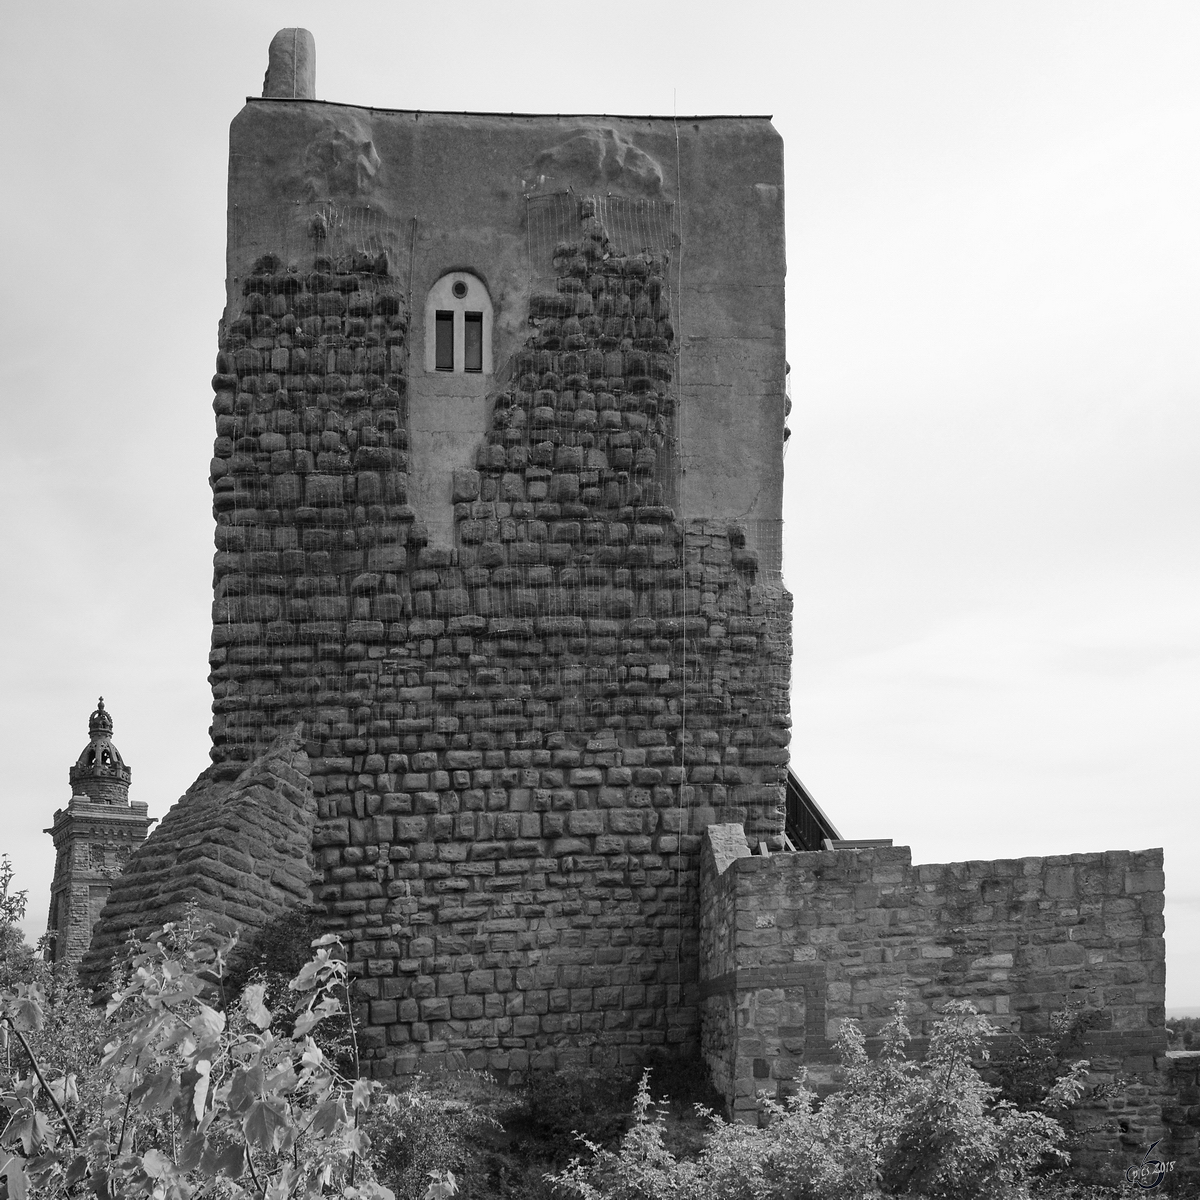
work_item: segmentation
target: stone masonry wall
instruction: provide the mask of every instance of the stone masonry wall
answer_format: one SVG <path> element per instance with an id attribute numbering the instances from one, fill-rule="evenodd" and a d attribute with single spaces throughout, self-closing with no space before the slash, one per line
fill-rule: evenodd
<path id="1" fill-rule="evenodd" d="M 244 947 L 251 944 L 255 931 L 295 905 L 309 902 L 313 880 L 312 835 L 316 815 L 306 756 L 295 734 L 286 734 L 254 762 L 211 767 L 175 805 L 133 854 L 113 886 L 79 973 L 92 986 L 104 986 L 113 960 L 119 957 L 131 933 L 145 934 L 168 922 L 181 920 L 192 907 L 202 923 L 211 923 L 219 934 L 240 930 Z"/>
<path id="2" fill-rule="evenodd" d="M 842 1020 L 858 1020 L 871 1042 L 896 1000 L 905 999 L 911 1030 L 921 1038 L 946 1000 L 969 999 L 1001 1033 L 1048 1032 L 1050 1015 L 1075 1002 L 1098 1011 L 1101 1024 L 1086 1036 L 1097 1080 L 1134 1079 L 1110 1102 L 1078 1113 L 1084 1155 L 1095 1161 L 1126 1146 L 1147 1145 L 1162 1133 L 1165 971 L 1162 852 L 1154 850 L 913 866 L 907 847 L 736 857 L 728 850 L 729 830 L 715 830 L 702 861 L 701 956 L 702 1045 L 736 1115 L 752 1112 L 758 1090 L 778 1095 L 805 1067 L 812 1082 L 827 1087 L 837 1079 L 833 1042 Z"/>
<path id="3" fill-rule="evenodd" d="M 214 760 L 244 763 L 291 721 L 302 721 L 316 804 L 317 900 L 348 941 L 366 1028 L 366 1056 L 377 1076 L 449 1064 L 519 1071 L 571 1057 L 639 1060 L 662 1047 L 691 1052 L 698 1036 L 697 861 L 701 829 L 716 819 L 742 822 L 751 837 L 779 844 L 787 753 L 790 598 L 777 583 L 761 583 L 742 531 L 723 522 L 678 520 L 670 507 L 673 341 L 664 260 L 617 247 L 583 199 L 577 240 L 555 247 L 554 289 L 532 295 L 526 342 L 497 374 L 489 433 L 473 468 L 453 473 L 455 545 L 431 546 L 420 517 L 406 504 L 406 310 L 385 256 L 332 252 L 306 268 L 263 255 L 243 282 L 243 308 L 225 324 L 214 386 L 218 433 L 212 469 L 217 536 L 212 667 Z"/>

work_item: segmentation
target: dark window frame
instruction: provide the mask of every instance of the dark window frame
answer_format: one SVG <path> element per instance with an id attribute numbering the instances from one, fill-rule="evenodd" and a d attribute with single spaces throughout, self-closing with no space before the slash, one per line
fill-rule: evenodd
<path id="1" fill-rule="evenodd" d="M 464 373 L 482 373 L 483 364 L 484 316 L 483 311 L 473 312 L 463 312 L 463 327 Z"/>
<path id="2" fill-rule="evenodd" d="M 436 310 L 435 315 L 435 370 L 453 372 L 455 368 L 455 310 Z M 448 364 L 444 361 L 448 355 Z"/>

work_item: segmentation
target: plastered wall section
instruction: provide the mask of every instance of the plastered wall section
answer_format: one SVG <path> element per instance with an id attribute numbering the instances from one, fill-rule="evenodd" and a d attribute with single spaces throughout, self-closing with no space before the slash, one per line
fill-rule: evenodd
<path id="1" fill-rule="evenodd" d="M 810 1082 L 828 1086 L 836 1079 L 835 1041 L 841 1021 L 856 1020 L 871 1038 L 899 999 L 905 999 L 912 1032 L 921 1038 L 947 1000 L 970 999 L 1000 1033 L 1048 1032 L 1051 1014 L 1077 1002 L 1100 1012 L 1099 1026 L 1088 1035 L 1097 1070 L 1140 1078 L 1143 1085 L 1082 1119 L 1098 1152 L 1131 1133 L 1134 1144 L 1161 1127 L 1162 1081 L 1156 1074 L 1156 1057 L 1165 1054 L 1165 963 L 1162 853 L 1160 849 L 913 866 L 908 847 L 738 857 L 729 853 L 731 830 L 710 829 L 701 863 L 701 993 L 703 1053 L 736 1114 L 750 1113 L 759 1090 L 778 1095 L 806 1067 Z"/>

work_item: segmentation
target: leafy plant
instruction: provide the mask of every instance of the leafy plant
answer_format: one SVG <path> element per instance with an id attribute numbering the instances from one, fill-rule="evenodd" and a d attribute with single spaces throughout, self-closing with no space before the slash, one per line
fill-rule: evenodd
<path id="1" fill-rule="evenodd" d="M 542 1139 L 568 1146 L 579 1133 L 592 1142 L 606 1145 L 616 1140 L 626 1129 L 630 1103 L 634 1100 L 635 1080 L 630 1073 L 596 1068 L 573 1068 L 539 1074 L 526 1093 L 526 1116 L 531 1128 Z"/>
<path id="2" fill-rule="evenodd" d="M 927 1056 L 920 1064 L 906 1057 L 909 1035 L 899 1008 L 885 1027 L 881 1053 L 870 1061 L 859 1028 L 848 1022 L 838 1043 L 845 1074 L 844 1087 L 819 1104 L 814 1093 L 803 1087 L 785 1103 L 763 1102 L 764 1127 L 730 1124 L 709 1113 L 711 1124 L 703 1151 L 695 1162 L 677 1161 L 664 1146 L 662 1118 L 651 1102 L 648 1073 L 643 1076 L 634 1105 L 634 1123 L 616 1151 L 583 1139 L 590 1161 L 577 1158 L 552 1180 L 582 1200 L 842 1200 L 862 1200 L 883 1195 L 919 1195 L 950 1200 L 1014 1200 L 1028 1195 L 1029 1182 L 1047 1165 L 1064 1165 L 1067 1157 L 1059 1150 L 1064 1134 L 1057 1122 L 1040 1112 L 1022 1112 L 986 1084 L 971 1063 L 985 1057 L 986 1022 L 966 1003 L 954 1002 L 933 1029 Z"/>
<path id="3" fill-rule="evenodd" d="M 417 1195 L 427 1179 L 436 1177 L 437 1187 L 448 1187 L 447 1177 L 457 1185 L 457 1180 L 471 1173 L 475 1149 L 496 1122 L 466 1097 L 435 1094 L 418 1082 L 396 1095 L 394 1103 L 385 1110 L 376 1108 L 367 1118 L 366 1127 L 370 1134 L 377 1173 L 401 1196 Z M 464 1079 L 461 1075 L 455 1079 L 456 1091 L 490 1092 L 496 1086 L 487 1079 Z"/>
<path id="4" fill-rule="evenodd" d="M 1022 1109 L 1060 1109 L 1080 1098 L 1085 1090 L 1088 1062 L 1082 1059 L 1085 1033 L 1097 1024 L 1101 1014 L 1078 1005 L 1070 1005 L 1065 1009 L 1051 1014 L 1049 1034 L 1017 1035 L 1003 1044 L 992 1060 L 988 1072 L 989 1079 L 997 1084 L 1002 1098 Z"/>
<path id="5" fill-rule="evenodd" d="M 380 1099 L 377 1084 L 341 1075 L 329 1062 L 311 1034 L 321 1022 L 345 1011 L 347 971 L 336 938 L 326 937 L 290 985 L 297 997 L 295 1021 L 287 1035 L 273 1031 L 274 1015 L 263 1003 L 263 985 L 247 986 L 236 1005 L 223 1010 L 226 959 L 233 941 L 210 946 L 192 929 L 167 926 L 138 945 L 128 982 L 112 996 L 107 1015 L 121 1022 L 99 1065 L 104 1084 L 100 1110 L 85 1134 L 76 1129 L 68 1110 L 79 1105 L 77 1086 L 69 1076 L 47 1079 L 29 1044 L 29 1035 L 45 1028 L 45 1001 L 36 984 L 0 996 L 4 1024 L 19 1038 L 31 1065 L 27 1074 L 15 1073 L 0 1100 L 10 1117 L 0 1139 L 0 1168 L 11 1200 L 61 1193 L 86 1179 L 97 1200 L 153 1195 L 158 1200 L 184 1200 L 216 1185 L 223 1196 L 280 1200 L 323 1196 L 332 1188 L 347 1197 L 391 1199 L 391 1193 L 374 1178 L 367 1157 L 371 1143 L 358 1118 Z"/>
<path id="6" fill-rule="evenodd" d="M 8 855 L 4 854 L 0 856 L 0 924 L 15 924 L 25 917 L 27 906 L 27 889 L 12 890 L 12 883 L 15 876 L 15 872 Z"/>
<path id="7" fill-rule="evenodd" d="M 290 1000 L 292 979 L 302 971 L 322 933 L 322 921 L 319 913 L 310 907 L 297 907 L 272 920 L 260 929 L 249 947 L 239 947 L 228 968 L 225 990 L 230 1001 L 240 996 L 246 987 L 255 984 L 263 985 L 263 1003 L 277 1014 L 278 1030 L 290 1034 L 293 1017 Z M 326 1056 L 343 1075 L 357 1075 L 358 1068 L 349 1000 L 342 1011 L 324 1019 L 312 1035 Z"/>

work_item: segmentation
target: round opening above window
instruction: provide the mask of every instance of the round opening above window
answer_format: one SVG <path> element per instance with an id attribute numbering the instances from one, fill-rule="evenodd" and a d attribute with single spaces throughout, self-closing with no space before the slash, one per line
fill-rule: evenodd
<path id="1" fill-rule="evenodd" d="M 454 296 L 459 299 L 464 298 L 467 294 L 468 288 L 466 282 L 459 280 L 453 284 L 452 291 Z"/>

